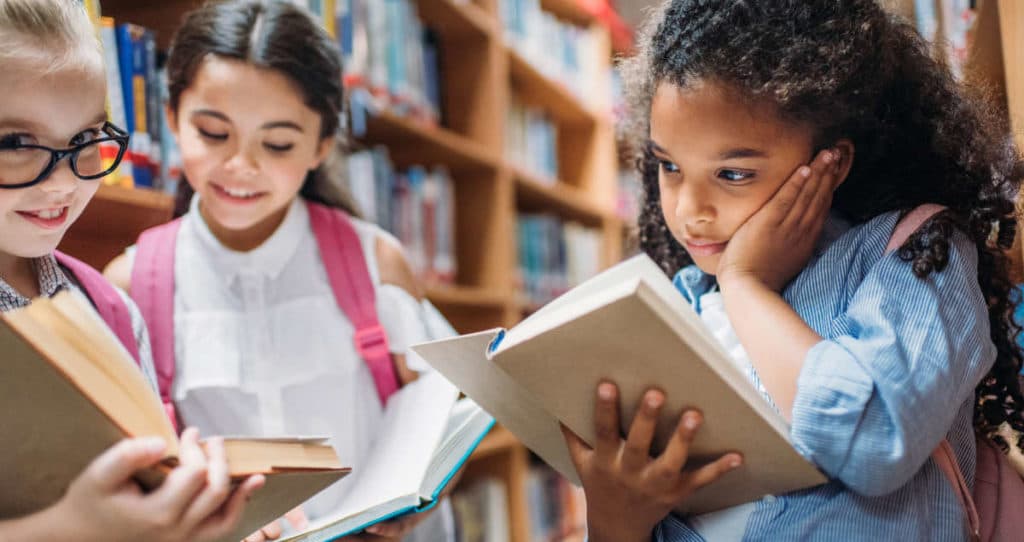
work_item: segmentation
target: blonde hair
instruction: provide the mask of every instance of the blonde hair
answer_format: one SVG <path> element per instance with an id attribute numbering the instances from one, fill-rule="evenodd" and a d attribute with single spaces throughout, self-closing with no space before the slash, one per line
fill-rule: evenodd
<path id="1" fill-rule="evenodd" d="M 103 71 L 103 59 L 102 48 L 90 18 L 79 0 L 0 0 L 0 68 L 15 63 L 28 63 L 39 68 L 40 75 L 71 69 L 87 72 L 95 70 Z"/>

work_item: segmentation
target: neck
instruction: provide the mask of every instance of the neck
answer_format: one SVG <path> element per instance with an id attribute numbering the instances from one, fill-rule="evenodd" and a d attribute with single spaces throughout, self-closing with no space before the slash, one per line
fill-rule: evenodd
<path id="1" fill-rule="evenodd" d="M 30 299 L 40 296 L 38 278 L 33 265 L 31 259 L 12 255 L 4 253 L 0 253 L 0 278 L 20 294 Z"/>
<path id="2" fill-rule="evenodd" d="M 200 214 L 217 240 L 226 247 L 237 252 L 248 252 L 260 246 L 270 238 L 283 221 L 290 207 L 290 204 L 275 212 L 249 227 L 244 229 L 230 229 L 217 222 L 206 210 L 200 199 L 199 210 Z"/>

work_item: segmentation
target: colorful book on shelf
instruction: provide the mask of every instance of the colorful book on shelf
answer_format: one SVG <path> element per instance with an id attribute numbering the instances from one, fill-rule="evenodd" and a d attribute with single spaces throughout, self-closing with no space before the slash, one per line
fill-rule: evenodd
<path id="1" fill-rule="evenodd" d="M 402 389 L 388 400 L 383 421 L 372 450 L 366 456 L 371 463 L 359 465 L 350 481 L 349 498 L 334 514 L 317 521 L 302 533 L 289 538 L 285 542 L 320 542 L 336 540 L 348 535 L 358 533 L 370 526 L 390 519 L 431 509 L 436 505 L 449 481 L 458 473 L 471 454 L 494 424 L 494 419 L 469 399 L 458 400 L 459 392 L 438 373 L 428 373 Z"/>
<path id="2" fill-rule="evenodd" d="M 452 495 L 452 505 L 455 518 L 457 538 L 460 542 L 510 542 L 510 526 L 507 487 L 504 481 L 496 477 L 484 477 L 461 487 Z"/>
<path id="3" fill-rule="evenodd" d="M 595 442 L 593 411 L 595 388 L 604 379 L 615 381 L 620 388 L 623 435 L 634 417 L 635 408 L 645 390 L 657 387 L 666 393 L 666 403 L 656 429 L 654 452 L 660 452 L 677 426 L 679 414 L 687 408 L 700 408 L 706 421 L 690 448 L 691 465 L 699 465 L 734 450 L 745 457 L 744 465 L 696 492 L 680 509 L 680 513 L 702 513 L 824 483 L 827 478 L 791 446 L 787 422 L 768 403 L 730 359 L 662 271 L 644 254 L 615 266 L 566 293 L 511 329 L 498 329 L 412 346 L 412 350 L 456 385 L 563 476 L 579 483 L 558 424 L 563 424 L 593 446 Z"/>
<path id="4" fill-rule="evenodd" d="M 123 95 L 120 61 L 118 56 L 117 33 L 114 19 L 107 17 L 101 17 L 99 24 L 99 33 L 104 55 L 107 86 L 107 111 L 111 122 L 120 128 L 127 130 L 127 120 Z M 131 160 L 130 156 L 125 156 L 115 172 L 103 179 L 103 183 L 131 188 L 133 183 Z M 116 158 L 117 146 L 113 145 L 103 149 L 104 154 L 103 158 L 111 163 Z"/>
<path id="5" fill-rule="evenodd" d="M 160 436 L 169 444 L 165 459 L 153 468 L 136 473 L 137 481 L 149 490 L 159 486 L 170 469 L 177 464 L 178 439 L 158 397 L 121 344 L 80 293 L 63 292 L 50 299 L 37 299 L 25 308 L 0 314 L 0 347 L 5 353 L 0 369 L 0 411 L 5 412 L 4 433 L 10 437 L 0 451 L 0 518 L 16 517 L 42 509 L 60 499 L 72 481 L 102 452 L 125 437 Z M 230 475 L 235 483 L 252 474 L 265 474 L 267 484 L 253 495 L 236 530 L 221 540 L 236 542 L 348 474 L 331 446 L 319 439 L 301 438 L 259 439 L 230 438 L 225 441 Z"/>
<path id="6" fill-rule="evenodd" d="M 151 167 L 152 153 L 152 138 L 148 130 L 147 79 L 148 62 L 147 57 L 147 43 L 154 39 L 152 32 L 141 26 L 128 23 L 117 26 L 117 44 L 119 56 L 126 123 L 125 128 L 131 136 L 130 147 L 134 186 L 153 187 L 153 176 Z"/>

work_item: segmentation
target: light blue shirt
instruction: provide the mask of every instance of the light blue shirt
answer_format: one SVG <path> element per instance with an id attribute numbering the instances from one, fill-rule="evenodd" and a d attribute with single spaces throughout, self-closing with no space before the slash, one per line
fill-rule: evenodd
<path id="1" fill-rule="evenodd" d="M 975 453 L 972 423 L 974 388 L 994 363 L 997 351 L 991 340 L 987 308 L 978 284 L 977 251 L 973 243 L 958 231 L 950 241 L 949 264 L 921 281 L 895 253 L 882 255 L 899 217 L 894 211 L 850 229 L 833 231 L 806 269 L 783 291 L 784 298 L 823 339 L 808 352 L 801 371 L 792 414 L 791 437 L 797 450 L 821 468 L 832 480 L 825 485 L 759 501 L 746 523 L 744 541 L 816 540 L 851 540 L 948 541 L 968 539 L 964 514 L 950 484 L 929 456 L 944 437 L 949 439 L 968 484 L 974 487 Z M 678 273 L 675 284 L 691 303 L 714 286 L 714 279 L 691 265 Z M 654 540 L 669 542 L 703 540 L 684 520 L 670 515 L 655 529 Z"/>

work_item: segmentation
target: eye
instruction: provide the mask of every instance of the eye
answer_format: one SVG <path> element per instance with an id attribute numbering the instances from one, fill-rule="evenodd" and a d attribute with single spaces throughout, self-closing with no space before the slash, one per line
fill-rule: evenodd
<path id="1" fill-rule="evenodd" d="M 70 140 L 69 145 L 74 146 L 83 145 L 99 138 L 103 135 L 100 130 L 95 128 L 83 131 L 77 134 Z"/>
<path id="2" fill-rule="evenodd" d="M 229 135 L 226 133 L 216 133 L 205 130 L 197 127 L 197 130 L 202 137 L 210 140 L 217 141 L 225 141 Z"/>
<path id="3" fill-rule="evenodd" d="M 5 150 L 17 149 L 21 146 L 35 144 L 35 140 L 31 135 L 24 133 L 12 133 L 0 136 L 0 149 Z"/>
<path id="4" fill-rule="evenodd" d="M 278 153 L 284 153 L 290 151 L 295 145 L 290 143 L 286 144 L 273 144 L 268 142 L 264 142 L 264 147 L 273 152 Z"/>
<path id="5" fill-rule="evenodd" d="M 677 165 L 672 162 L 665 160 L 659 160 L 659 166 L 662 171 L 666 174 L 672 174 L 679 173 L 679 169 Z"/>
<path id="6" fill-rule="evenodd" d="M 721 169 L 716 174 L 717 177 L 729 183 L 741 183 L 751 179 L 755 176 L 753 172 L 730 169 Z"/>

